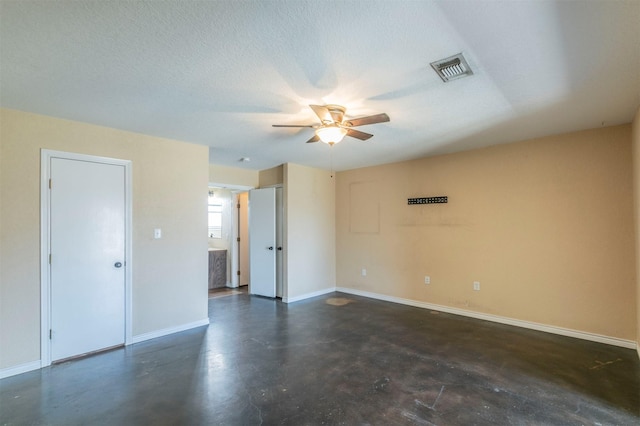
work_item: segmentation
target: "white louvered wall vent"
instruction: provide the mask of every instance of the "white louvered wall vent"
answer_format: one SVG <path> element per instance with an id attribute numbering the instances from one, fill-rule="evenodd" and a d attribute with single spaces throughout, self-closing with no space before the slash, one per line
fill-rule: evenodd
<path id="1" fill-rule="evenodd" d="M 443 81 L 446 82 L 472 75 L 473 73 L 461 52 L 459 54 L 433 62 L 430 64 Z"/>

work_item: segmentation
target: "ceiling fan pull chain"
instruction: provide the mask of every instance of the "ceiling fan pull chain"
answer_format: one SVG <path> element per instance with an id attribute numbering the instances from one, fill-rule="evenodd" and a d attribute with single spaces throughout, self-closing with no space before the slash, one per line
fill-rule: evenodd
<path id="1" fill-rule="evenodd" d="M 334 177 L 333 166 L 333 148 L 334 144 L 330 144 L 330 175 L 332 179 Z"/>

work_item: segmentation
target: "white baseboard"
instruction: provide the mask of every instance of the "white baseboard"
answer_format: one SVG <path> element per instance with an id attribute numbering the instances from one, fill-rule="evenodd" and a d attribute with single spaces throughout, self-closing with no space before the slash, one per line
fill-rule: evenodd
<path id="1" fill-rule="evenodd" d="M 160 337 L 202 326 L 209 325 L 209 317 L 201 320 L 190 323 L 168 328 L 133 336 L 130 343 L 131 344 L 139 343 L 148 340 Z"/>
<path id="2" fill-rule="evenodd" d="M 282 299 L 286 303 L 291 303 L 309 298 L 318 296 L 336 291 L 389 302 L 396 303 L 469 317 L 484 320 L 540 331 L 597 342 L 636 350 L 640 359 L 640 346 L 633 341 L 584 332 L 558 327 L 493 315 L 480 313 L 466 310 L 391 296 L 360 290 L 341 287 L 332 287 L 292 298 Z M 134 336 L 130 344 L 137 343 L 209 324 L 210 319 L 206 318 L 195 322 Z M 41 368 L 41 361 L 37 360 L 11 367 L 0 369 L 0 379 L 36 370 Z"/>
<path id="3" fill-rule="evenodd" d="M 448 313 L 489 321 L 560 335 L 622 347 L 637 350 L 640 358 L 640 347 L 633 341 L 591 333 L 553 326 L 489 314 L 487 314 L 423 302 L 354 289 L 342 287 L 336 287 L 336 291 L 380 300 Z"/>
<path id="4" fill-rule="evenodd" d="M 168 328 L 135 336 L 126 344 L 132 344 L 156 338 L 202 326 L 209 325 L 209 318 L 206 318 L 199 321 L 194 322 L 175 327 Z M 42 364 L 40 360 L 31 362 L 11 367 L 0 369 L 0 379 L 42 368 Z"/>
<path id="5" fill-rule="evenodd" d="M 318 296 L 337 291 L 336 290 L 336 287 L 330 287 L 321 290 L 297 296 L 291 298 L 287 298 L 283 297 L 282 301 L 285 303 L 291 303 Z"/>
<path id="6" fill-rule="evenodd" d="M 31 371 L 36 370 L 41 368 L 41 360 L 36 360 L 38 361 L 33 361 L 28 363 L 22 364 L 8 368 L 0 369 L 0 379 L 1 379 L 28 372 Z"/>

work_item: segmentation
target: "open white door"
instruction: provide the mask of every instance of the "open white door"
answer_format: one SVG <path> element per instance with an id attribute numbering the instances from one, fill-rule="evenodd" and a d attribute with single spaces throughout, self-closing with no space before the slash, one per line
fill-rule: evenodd
<path id="1" fill-rule="evenodd" d="M 275 188 L 250 190 L 249 199 L 249 236 L 250 276 L 249 293 L 257 295 L 274 298 L 276 293 L 276 203 Z"/>
<path id="2" fill-rule="evenodd" d="M 277 247 L 276 256 L 276 297 L 280 298 L 284 298 L 283 279 L 283 220 L 284 216 L 283 203 L 283 191 L 282 187 L 276 187 L 276 243 Z"/>

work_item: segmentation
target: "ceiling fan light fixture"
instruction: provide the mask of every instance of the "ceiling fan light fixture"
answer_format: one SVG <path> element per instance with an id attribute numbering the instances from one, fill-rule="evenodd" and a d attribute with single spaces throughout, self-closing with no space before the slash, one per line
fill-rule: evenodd
<path id="1" fill-rule="evenodd" d="M 347 133 L 347 129 L 334 125 L 332 126 L 328 126 L 322 127 L 316 130 L 316 134 L 320 139 L 323 143 L 332 144 L 339 143 L 344 137 Z"/>
<path id="2" fill-rule="evenodd" d="M 385 113 L 346 119 L 345 114 L 346 109 L 339 105 L 309 105 L 320 120 L 320 124 L 273 124 L 272 127 L 297 128 L 312 128 L 316 129 L 314 135 L 305 143 L 314 143 L 321 141 L 331 146 L 342 141 L 345 136 L 347 136 L 364 141 L 370 139 L 374 135 L 354 129 L 352 128 L 355 127 L 379 123 L 390 122 L 389 116 Z"/>

